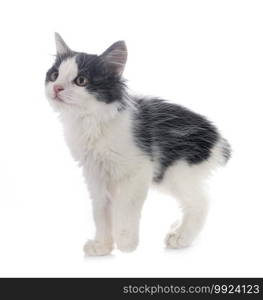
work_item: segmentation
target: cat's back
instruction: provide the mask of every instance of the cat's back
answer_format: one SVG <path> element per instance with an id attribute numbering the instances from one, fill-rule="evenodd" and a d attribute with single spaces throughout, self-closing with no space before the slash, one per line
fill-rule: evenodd
<path id="1" fill-rule="evenodd" d="M 211 150 L 218 140 L 219 136 L 218 132 L 214 125 L 204 117 L 182 106 L 170 103 L 157 98 L 150 99 L 138 98 L 136 102 L 137 106 L 137 110 L 134 116 L 134 132 L 137 145 L 151 156 L 153 160 L 158 159 L 164 167 L 168 167 L 172 163 L 177 160 L 182 159 L 191 164 L 199 163 L 208 158 Z"/>

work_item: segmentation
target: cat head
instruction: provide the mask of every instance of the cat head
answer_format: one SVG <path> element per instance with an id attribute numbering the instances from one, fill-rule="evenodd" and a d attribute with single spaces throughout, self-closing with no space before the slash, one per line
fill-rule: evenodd
<path id="1" fill-rule="evenodd" d="M 48 71 L 46 75 L 45 87 L 47 98 L 55 110 L 60 111 L 77 111 L 89 115 L 94 115 L 99 117 L 102 113 L 106 113 L 112 111 L 119 110 L 125 107 L 125 83 L 122 77 L 127 58 L 127 49 L 124 41 L 118 41 L 112 45 L 100 55 L 88 54 L 71 50 L 64 41 L 59 34 L 55 33 L 55 38 L 57 53 L 54 65 Z"/>

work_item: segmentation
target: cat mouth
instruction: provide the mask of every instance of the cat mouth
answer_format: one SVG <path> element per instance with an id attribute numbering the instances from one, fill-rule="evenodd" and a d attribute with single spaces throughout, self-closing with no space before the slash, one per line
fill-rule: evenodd
<path id="1" fill-rule="evenodd" d="M 57 95 L 53 97 L 53 100 L 60 102 L 61 102 L 65 103 L 63 99 L 58 95 Z"/>

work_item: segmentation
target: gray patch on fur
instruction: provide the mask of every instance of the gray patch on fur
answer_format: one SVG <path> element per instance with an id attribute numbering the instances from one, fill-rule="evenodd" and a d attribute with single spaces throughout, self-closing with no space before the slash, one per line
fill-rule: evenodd
<path id="1" fill-rule="evenodd" d="M 228 141 L 224 138 L 222 138 L 223 142 L 223 155 L 225 159 L 225 163 L 229 162 L 228 161 L 231 157 L 231 151 L 232 153 L 231 147 Z"/>
<path id="2" fill-rule="evenodd" d="M 159 173 L 154 177 L 155 182 L 160 182 L 165 174 L 166 169 L 176 161 L 181 159 L 186 161 L 190 164 L 198 164 L 209 158 L 211 150 L 219 139 L 219 134 L 215 126 L 204 117 L 185 108 L 175 104 L 169 103 L 157 98 L 151 99 L 145 99 L 141 98 L 136 100 L 137 105 L 137 109 L 134 115 L 134 134 L 136 143 L 153 161 L 157 161 L 160 166 Z"/>

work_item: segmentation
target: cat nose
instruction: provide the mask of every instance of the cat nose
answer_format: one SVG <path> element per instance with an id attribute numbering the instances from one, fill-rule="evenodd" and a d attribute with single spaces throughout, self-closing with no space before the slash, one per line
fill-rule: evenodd
<path id="1" fill-rule="evenodd" d="M 60 94 L 58 93 L 64 90 L 64 89 L 62 85 L 58 85 L 56 83 L 53 87 L 53 88 L 55 95 L 56 95 Z"/>

